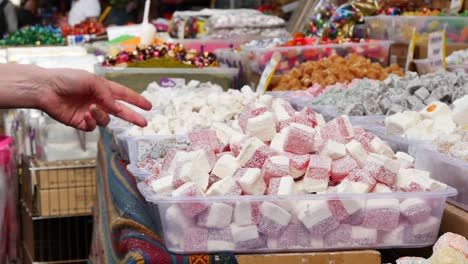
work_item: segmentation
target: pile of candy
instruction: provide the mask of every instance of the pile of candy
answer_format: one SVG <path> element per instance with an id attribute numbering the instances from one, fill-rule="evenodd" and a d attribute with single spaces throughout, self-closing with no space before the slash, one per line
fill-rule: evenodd
<path id="1" fill-rule="evenodd" d="M 160 86 L 156 83 L 150 84 L 147 90 L 141 94 L 153 103 L 153 107 L 148 126 L 144 128 L 133 126 L 125 132 L 128 136 L 145 135 L 176 135 L 186 134 L 190 131 L 196 128 L 205 128 L 216 122 L 227 122 L 236 118 L 246 105 L 253 102 L 259 102 L 259 94 L 252 92 L 251 88 L 246 86 L 239 90 L 231 90 L 224 92 L 221 86 L 209 83 L 200 83 L 196 81 L 191 81 L 185 86 L 175 89 L 168 89 Z M 268 100 L 268 96 L 264 96 L 262 100 Z"/>
<path id="2" fill-rule="evenodd" d="M 397 260 L 396 264 L 427 264 L 460 263 L 468 263 L 468 242 L 466 238 L 460 235 L 448 232 L 441 236 L 437 241 L 433 247 L 433 254 L 429 259 L 425 259 L 420 257 L 404 257 Z"/>
<path id="3" fill-rule="evenodd" d="M 300 65 L 299 67 L 293 69 L 288 73 L 282 76 L 278 84 L 273 89 L 274 91 L 289 90 L 304 90 L 317 83 L 324 87 L 338 83 L 346 84 L 357 78 L 366 78 L 380 80 L 384 80 L 390 74 L 404 75 L 402 70 L 395 64 L 385 68 L 378 63 L 373 63 L 364 57 L 353 54 L 345 58 L 336 55 L 317 61 L 309 61 Z"/>
<path id="4" fill-rule="evenodd" d="M 468 49 L 464 49 L 466 50 L 461 50 L 453 52 L 451 55 L 447 56 L 446 61 L 447 64 L 450 65 L 460 65 L 467 64 L 468 66 Z"/>
<path id="5" fill-rule="evenodd" d="M 444 135 L 437 138 L 432 142 L 437 148 L 438 151 L 442 153 L 464 161 L 468 163 L 468 130 L 465 124 L 465 128 L 460 128 L 456 130 L 450 135 Z"/>
<path id="6" fill-rule="evenodd" d="M 276 74 L 284 74 L 288 72 L 293 68 L 298 66 L 302 63 L 310 61 L 316 61 L 324 59 L 334 55 L 339 55 L 344 57 L 350 54 L 360 55 L 370 59 L 373 62 L 377 62 L 387 66 L 388 58 L 388 54 L 390 42 L 364 40 L 361 42 L 357 43 L 329 44 L 332 42 L 323 42 L 323 45 L 315 45 L 293 46 L 274 48 L 268 48 L 246 47 L 245 50 L 247 54 L 250 70 L 255 73 L 261 74 L 269 63 L 275 52 L 279 52 L 282 56 L 281 61 L 276 70 Z"/>
<path id="7" fill-rule="evenodd" d="M 196 50 L 187 50 L 180 44 L 166 43 L 161 45 L 151 45 L 144 47 L 137 47 L 133 52 L 121 51 L 115 56 L 110 56 L 106 58 L 102 65 L 105 66 L 121 66 L 126 65 L 130 66 L 134 63 L 139 63 L 139 67 L 166 67 L 170 66 L 175 67 L 186 65 L 199 68 L 208 67 L 217 67 L 216 54 L 209 52 L 200 52 Z"/>
<path id="8" fill-rule="evenodd" d="M 247 105 L 238 120 L 229 125 L 218 123 L 210 129 L 196 130 L 189 133 L 190 145 L 188 149 L 171 149 L 164 159 L 148 159 L 140 162 L 139 167 L 150 170 L 152 175 L 142 183 L 148 191 L 160 196 L 189 197 L 196 199 L 204 196 L 283 195 L 321 193 L 347 194 L 435 191 L 444 191 L 447 186 L 430 178 L 429 172 L 413 169 L 413 157 L 401 152 L 394 153 L 387 143 L 374 135 L 358 128 L 353 128 L 347 116 L 341 116 L 325 124 L 322 116 L 309 109 L 296 112 L 287 101 L 276 98 L 262 103 L 254 103 Z M 430 213 L 438 208 L 428 200 L 417 198 L 384 198 L 386 199 L 302 200 L 255 201 L 219 202 L 189 201 L 160 207 L 161 217 L 167 223 L 165 233 L 170 247 L 187 252 L 230 250 L 305 248 L 339 248 L 353 246 L 365 246 L 428 243 L 436 239 L 439 220 Z"/>
<path id="9" fill-rule="evenodd" d="M 446 136 L 452 134 L 457 127 L 468 127 L 468 95 L 467 95 L 453 102 L 453 112 L 449 106 L 439 101 L 433 102 L 422 110 L 418 112 L 414 111 L 404 111 L 388 117 L 385 120 L 386 129 L 388 134 L 398 135 L 413 140 L 432 140 L 440 136 Z"/>
<path id="10" fill-rule="evenodd" d="M 106 27 L 96 21 L 94 21 L 89 19 L 87 20 L 75 25 L 72 27 L 68 25 L 61 28 L 61 32 L 64 37 L 66 37 L 70 35 L 99 35 L 105 33 L 106 29 Z"/>
<path id="11" fill-rule="evenodd" d="M 340 85 L 325 89 L 324 93 L 312 101 L 312 105 L 328 105 L 336 107 L 338 112 L 349 115 L 389 115 L 408 110 L 421 111 L 426 105 L 436 101 L 440 101 L 449 104 L 468 93 L 468 74 L 461 72 L 452 73 L 441 71 L 436 73 L 419 76 L 416 73 L 408 72 L 405 77 L 391 75 L 382 82 L 373 82 L 364 79 L 353 82 L 345 89 Z M 306 94 L 298 94 L 297 96 L 302 96 Z"/>
<path id="12" fill-rule="evenodd" d="M 60 29 L 57 29 L 50 26 L 49 27 L 35 26 L 31 26 L 29 27 L 25 27 L 16 31 L 6 35 L 5 38 L 0 40 L 0 46 L 31 46 L 54 45 L 64 45 L 65 41 L 60 32 Z"/>

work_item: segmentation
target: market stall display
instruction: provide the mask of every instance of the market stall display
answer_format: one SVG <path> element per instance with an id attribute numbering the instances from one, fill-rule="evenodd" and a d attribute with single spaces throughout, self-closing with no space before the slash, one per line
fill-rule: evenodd
<path id="1" fill-rule="evenodd" d="M 64 45 L 65 41 L 60 32 L 60 29 L 49 26 L 50 27 L 35 26 L 31 26 L 20 29 L 8 35 L 4 38 L 0 40 L 0 46 L 31 46 Z"/>
<path id="2" fill-rule="evenodd" d="M 273 91 L 290 90 L 305 90 L 315 84 L 319 84 L 320 86 L 324 87 L 338 83 L 346 84 L 357 78 L 366 78 L 374 80 L 385 80 L 389 74 L 403 75 L 401 69 L 396 65 L 385 68 L 378 63 L 371 63 L 371 60 L 365 58 L 354 54 L 351 54 L 346 57 L 342 57 L 338 55 L 334 55 L 317 61 L 309 61 L 302 64 L 283 75 L 279 81 L 273 89 Z"/>
<path id="3" fill-rule="evenodd" d="M 413 158 L 404 153 L 395 154 L 387 144 L 372 134 L 351 126 L 347 116 L 342 116 L 327 123 L 316 113 L 307 109 L 296 113 L 287 102 L 281 99 L 274 99 L 270 104 L 252 104 L 247 106 L 239 117 L 238 125 L 221 127 L 210 130 L 196 130 L 189 133 L 190 147 L 185 150 L 171 150 L 164 159 L 153 159 L 152 176 L 139 184 L 139 188 L 155 212 L 159 211 L 169 250 L 182 253 L 230 251 L 247 252 L 270 252 L 285 249 L 361 248 L 366 246 L 379 247 L 420 246 L 432 244 L 435 240 L 445 198 L 455 194 L 451 188 L 430 178 L 429 172 L 412 169 Z"/>

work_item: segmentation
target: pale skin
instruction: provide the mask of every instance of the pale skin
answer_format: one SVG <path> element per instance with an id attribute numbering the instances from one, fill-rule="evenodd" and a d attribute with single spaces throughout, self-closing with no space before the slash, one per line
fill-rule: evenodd
<path id="1" fill-rule="evenodd" d="M 149 111 L 152 107 L 150 102 L 135 92 L 126 87 L 81 70 L 61 69 L 48 70 L 36 66 L 28 65 L 0 64 L 0 108 L 30 108 L 42 110 L 50 116 L 63 124 L 85 131 L 92 131 L 98 126 L 106 126 L 110 120 L 109 115 L 111 114 L 142 127 L 146 126 L 147 122 L 144 117 L 117 101 L 123 101 Z"/>

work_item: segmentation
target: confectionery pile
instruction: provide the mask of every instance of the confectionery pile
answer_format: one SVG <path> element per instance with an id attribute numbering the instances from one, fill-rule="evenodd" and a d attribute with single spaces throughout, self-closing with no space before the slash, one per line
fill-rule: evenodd
<path id="1" fill-rule="evenodd" d="M 439 101 L 435 101 L 431 103 L 419 112 L 415 111 L 408 111 L 400 112 L 390 116 L 386 117 L 385 122 L 386 129 L 388 134 L 398 135 L 406 138 L 410 140 L 432 140 L 438 137 L 443 137 L 452 134 L 457 128 L 464 129 L 468 128 L 468 95 L 465 96 L 453 102 L 453 110 L 446 104 Z"/>
<path id="2" fill-rule="evenodd" d="M 40 26 L 31 26 L 29 27 L 25 27 L 9 34 L 4 38 L 0 40 L 0 47 L 5 46 L 30 46 L 53 45 L 63 45 L 65 42 L 60 32 L 60 29 L 55 28 L 51 26 L 46 27 Z"/>
<path id="3" fill-rule="evenodd" d="M 468 49 L 464 49 L 466 50 L 462 50 L 456 51 L 449 55 L 446 59 L 446 63 L 449 65 L 467 65 L 468 63 Z"/>
<path id="4" fill-rule="evenodd" d="M 171 149 L 163 159 L 147 158 L 137 165 L 150 171 L 152 175 L 142 183 L 155 195 L 163 196 L 200 198 L 214 196 L 265 195 L 324 194 L 351 194 L 429 191 L 444 191 L 448 186 L 430 178 L 430 173 L 413 168 L 413 158 L 405 153 L 399 152 L 395 154 L 387 144 L 374 135 L 351 125 L 347 116 L 341 116 L 327 123 L 320 114 L 308 109 L 296 112 L 288 102 L 278 98 L 266 98 L 263 103 L 252 103 L 246 106 L 238 119 L 230 124 L 216 123 L 210 129 L 194 130 L 189 133 L 190 146 L 185 149 Z M 416 198 L 357 199 L 356 195 L 348 199 L 310 200 L 304 196 L 293 200 L 261 201 L 257 202 L 243 199 L 236 202 L 206 201 L 181 202 L 163 209 L 162 217 L 167 224 L 166 233 L 171 246 L 185 252 L 236 250 L 302 248 L 337 248 L 351 246 L 389 245 L 411 243 L 428 243 L 438 234 L 433 231 L 439 220 L 430 214 L 439 207 L 424 199 Z"/>
<path id="5" fill-rule="evenodd" d="M 288 92 L 286 95 L 293 98 L 311 98 L 307 105 L 310 106 L 316 105 L 329 106 L 336 108 L 337 113 L 355 116 L 374 115 L 390 115 L 407 110 L 421 111 L 426 105 L 436 101 L 440 101 L 450 105 L 457 99 L 468 93 L 468 74 L 461 72 L 440 72 L 419 76 L 415 73 L 409 72 L 403 77 L 389 74 L 388 78 L 382 81 L 377 81 L 365 79 L 356 79 L 347 84 L 336 84 L 322 89 L 322 86 L 315 85 L 305 91 L 293 92 Z"/>
<path id="6" fill-rule="evenodd" d="M 141 94 L 153 104 L 153 108 L 150 114 L 148 127 L 142 128 L 133 125 L 127 130 L 126 134 L 130 136 L 141 135 L 161 135 L 186 134 L 193 129 L 210 127 L 214 122 L 227 122 L 232 120 L 238 116 L 247 104 L 251 103 L 260 102 L 259 94 L 252 92 L 251 88 L 247 86 L 240 90 L 230 90 L 226 92 L 218 85 L 207 83 L 201 83 L 197 81 L 191 81 L 185 86 L 179 87 L 179 89 L 168 89 L 160 86 L 156 83 L 149 84 L 148 89 Z M 269 96 L 264 96 L 262 100 L 268 100 Z"/>
<path id="7" fill-rule="evenodd" d="M 350 54 L 345 58 L 338 55 L 333 55 L 327 58 L 322 59 L 318 61 L 309 61 L 302 64 L 297 68 L 293 68 L 290 72 L 282 76 L 278 84 L 273 89 L 274 91 L 285 90 L 304 90 L 317 83 L 324 87 L 338 83 L 346 84 L 356 78 L 362 79 L 363 78 L 382 80 L 386 79 L 389 74 L 403 75 L 403 73 L 399 67 L 395 64 L 385 68 L 378 63 L 373 63 L 368 59 L 354 54 Z"/>
<path id="8" fill-rule="evenodd" d="M 468 242 L 466 238 L 460 235 L 448 232 L 442 235 L 437 241 L 433 247 L 433 253 L 431 257 L 427 259 L 419 257 L 405 257 L 401 258 L 396 261 L 397 264 L 433 264 L 456 263 L 466 263 L 468 252 Z"/>
<path id="9" fill-rule="evenodd" d="M 217 66 L 216 55 L 210 52 L 202 52 L 195 50 L 186 50 L 181 44 L 167 43 L 162 44 L 150 45 L 146 47 L 141 47 L 137 46 L 132 52 L 122 51 L 114 56 L 108 56 L 105 60 L 102 65 L 107 67 L 112 66 L 147 67 L 165 67 L 172 68 L 195 67 L 201 68 L 206 67 L 212 67 Z"/>

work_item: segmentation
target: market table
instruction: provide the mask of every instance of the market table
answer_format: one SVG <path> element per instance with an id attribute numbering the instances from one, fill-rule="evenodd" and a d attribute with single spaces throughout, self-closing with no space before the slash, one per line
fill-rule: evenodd
<path id="1" fill-rule="evenodd" d="M 121 160 L 117 152 L 112 151 L 112 135 L 107 129 L 101 128 L 101 138 L 98 146 L 97 193 L 94 214 L 94 226 L 90 259 L 91 263 L 195 263 L 199 264 L 210 263 L 328 263 L 353 263 L 357 261 L 363 264 L 381 264 L 380 252 L 374 250 L 331 252 L 309 253 L 235 255 L 231 253 L 202 255 L 176 255 L 166 250 L 162 236 L 161 224 L 152 218 L 146 207 L 144 199 L 138 191 L 134 177 L 126 169 L 126 163 Z"/>

